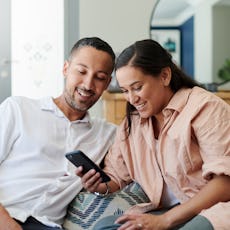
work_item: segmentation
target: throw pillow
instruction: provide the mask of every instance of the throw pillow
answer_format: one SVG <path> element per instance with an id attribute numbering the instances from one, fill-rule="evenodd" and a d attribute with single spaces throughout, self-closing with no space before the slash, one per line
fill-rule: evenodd
<path id="1" fill-rule="evenodd" d="M 66 218 L 64 224 L 64 228 L 68 230 L 80 230 L 85 229 L 89 230 L 93 228 L 97 221 L 109 215 L 113 215 L 122 214 L 126 210 L 132 206 L 136 204 L 150 202 L 148 197 L 142 189 L 139 184 L 134 182 L 121 190 L 111 194 L 105 197 L 100 197 L 86 191 L 80 192 L 71 203 L 69 206 Z"/>

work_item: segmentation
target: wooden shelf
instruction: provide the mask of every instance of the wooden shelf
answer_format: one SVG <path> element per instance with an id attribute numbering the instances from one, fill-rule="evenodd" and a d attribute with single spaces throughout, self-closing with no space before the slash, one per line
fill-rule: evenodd
<path id="1" fill-rule="evenodd" d="M 221 98 L 230 105 L 230 91 L 220 91 L 218 92 L 214 93 Z"/>
<path id="2" fill-rule="evenodd" d="M 103 106 L 104 116 L 107 121 L 114 123 L 119 125 L 125 116 L 126 110 L 126 101 L 121 93 L 110 93 L 106 91 L 105 91 L 102 96 Z M 225 101 L 230 105 L 230 91 L 222 91 L 214 93 Z"/>
<path id="3" fill-rule="evenodd" d="M 103 93 L 102 98 L 103 104 L 104 116 L 106 119 L 108 121 L 119 125 L 123 119 L 125 115 L 126 107 L 126 101 L 121 93 L 110 93 L 106 91 L 106 92 Z"/>

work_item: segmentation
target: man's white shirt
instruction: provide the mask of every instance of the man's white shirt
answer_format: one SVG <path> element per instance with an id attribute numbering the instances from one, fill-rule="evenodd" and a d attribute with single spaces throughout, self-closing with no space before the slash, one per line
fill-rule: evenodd
<path id="1" fill-rule="evenodd" d="M 74 121 L 70 122 L 56 105 L 51 97 L 37 100 L 23 97 L 10 97 L 3 102 L 0 106 L 0 201 L 12 217 L 24 222 L 30 215 L 48 226 L 60 226 L 66 213 L 66 208 L 71 201 L 82 188 L 81 182 L 79 177 L 75 175 L 76 168 L 65 157 L 65 153 L 78 149 L 86 153 L 95 163 L 99 164 L 113 142 L 116 126 L 108 123 L 100 119 L 91 119 L 88 114 L 81 120 Z"/>

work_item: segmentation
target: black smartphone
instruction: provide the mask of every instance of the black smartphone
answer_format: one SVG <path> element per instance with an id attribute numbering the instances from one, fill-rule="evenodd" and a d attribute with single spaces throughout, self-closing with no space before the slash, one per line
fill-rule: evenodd
<path id="1" fill-rule="evenodd" d="M 88 157 L 81 151 L 80 150 L 76 150 L 71 152 L 70 152 L 65 155 L 68 160 L 77 167 L 82 166 L 83 166 L 83 170 L 82 173 L 84 174 L 90 170 L 90 169 L 94 169 L 101 174 L 102 182 L 107 182 L 111 180 L 109 176 L 100 168 Z"/>

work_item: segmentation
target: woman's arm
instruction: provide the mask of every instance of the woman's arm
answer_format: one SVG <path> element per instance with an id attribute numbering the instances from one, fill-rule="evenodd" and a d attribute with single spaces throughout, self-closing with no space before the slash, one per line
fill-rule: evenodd
<path id="1" fill-rule="evenodd" d="M 120 217 L 116 221 L 116 223 L 125 223 L 117 229 L 121 230 L 134 229 L 138 229 L 138 225 L 141 224 L 142 228 L 148 230 L 152 229 L 159 230 L 164 230 L 171 229 L 177 225 L 185 223 L 190 219 L 199 214 L 202 210 L 207 209 L 219 202 L 223 202 L 230 201 L 230 177 L 222 175 L 223 176 L 214 176 L 213 179 L 208 182 L 206 186 L 202 189 L 192 198 L 188 201 L 171 209 L 165 213 L 161 215 L 143 214 L 126 214 Z"/>
<path id="2" fill-rule="evenodd" d="M 221 176 L 215 176 L 209 181 L 205 187 L 198 192 L 195 196 L 185 203 L 175 207 L 164 214 L 163 215 L 168 227 L 173 227 L 179 224 L 184 223 L 193 217 L 199 214 L 202 210 L 207 209 L 219 202 L 223 202 L 230 201 L 230 177 L 228 176 L 223 175 Z"/>

